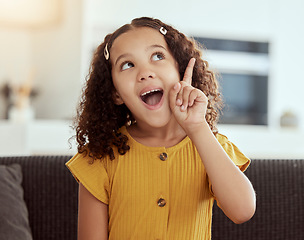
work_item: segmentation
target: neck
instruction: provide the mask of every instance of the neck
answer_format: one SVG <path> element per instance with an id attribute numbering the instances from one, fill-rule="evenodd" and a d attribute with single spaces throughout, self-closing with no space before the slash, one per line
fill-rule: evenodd
<path id="1" fill-rule="evenodd" d="M 167 126 L 160 127 L 156 127 L 146 126 L 142 124 L 135 124 L 129 127 L 128 130 L 129 134 L 138 142 L 147 146 L 156 147 L 171 147 L 177 144 L 183 140 L 186 136 L 186 134 L 181 126 L 175 121 L 171 121 L 171 122 L 166 125 Z"/>

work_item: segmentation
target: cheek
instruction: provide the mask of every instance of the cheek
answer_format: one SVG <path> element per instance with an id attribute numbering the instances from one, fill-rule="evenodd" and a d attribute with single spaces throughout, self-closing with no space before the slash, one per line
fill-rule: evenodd
<path id="1" fill-rule="evenodd" d="M 166 74 L 167 78 L 171 81 L 170 82 L 174 83 L 173 82 L 175 83 L 180 81 L 181 79 L 180 80 L 180 75 L 177 69 L 176 68 L 172 68 L 171 71 L 167 71 Z"/>
<path id="2" fill-rule="evenodd" d="M 177 62 L 175 60 L 175 63 L 173 67 L 174 69 L 174 73 L 176 74 L 176 78 L 179 80 L 177 81 L 181 80 L 179 70 L 179 66 Z"/>
<path id="3" fill-rule="evenodd" d="M 114 86 L 118 95 L 119 95 L 122 100 L 126 99 L 130 99 L 129 98 L 133 92 L 133 85 L 132 83 L 127 81 L 123 81 L 117 82 L 118 81 L 113 81 Z M 121 78 L 120 80 L 122 80 Z"/>
<path id="4" fill-rule="evenodd" d="M 122 83 L 123 82 L 121 78 L 117 77 L 116 75 L 112 73 L 112 78 L 113 84 L 117 92 L 120 94 L 121 90 L 122 88 L 123 90 Z"/>
<path id="5" fill-rule="evenodd" d="M 112 79 L 115 90 L 113 94 L 113 99 L 115 103 L 115 104 L 119 104 L 120 100 L 121 102 L 122 100 L 121 94 L 122 95 L 121 91 L 120 86 L 117 82 L 117 78 L 116 80 L 115 78 L 112 74 Z"/>

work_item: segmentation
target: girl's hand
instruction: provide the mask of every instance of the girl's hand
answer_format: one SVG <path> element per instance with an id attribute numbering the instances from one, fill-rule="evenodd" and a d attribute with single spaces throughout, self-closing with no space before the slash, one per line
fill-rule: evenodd
<path id="1" fill-rule="evenodd" d="M 184 75 L 183 80 L 175 84 L 171 90 L 169 95 L 170 107 L 176 119 L 186 132 L 193 130 L 197 126 L 203 123 L 206 123 L 205 118 L 206 113 L 207 109 L 208 99 L 204 93 L 200 90 L 192 86 L 192 76 L 193 70 L 195 63 L 196 58 L 191 58 L 185 71 Z"/>

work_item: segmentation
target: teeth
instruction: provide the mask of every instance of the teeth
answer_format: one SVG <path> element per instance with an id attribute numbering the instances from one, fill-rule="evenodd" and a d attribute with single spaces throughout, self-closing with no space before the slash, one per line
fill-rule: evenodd
<path id="1" fill-rule="evenodd" d="M 160 91 L 162 90 L 156 89 L 155 90 L 151 90 L 142 94 L 141 96 L 145 96 L 145 95 L 155 92 Z"/>

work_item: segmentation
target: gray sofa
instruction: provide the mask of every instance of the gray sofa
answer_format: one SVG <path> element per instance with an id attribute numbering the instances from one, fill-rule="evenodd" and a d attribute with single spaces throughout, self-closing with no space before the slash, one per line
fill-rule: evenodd
<path id="1" fill-rule="evenodd" d="M 252 160 L 252 164 L 246 172 L 246 174 L 253 184 L 257 195 L 257 208 L 256 213 L 250 221 L 241 225 L 235 225 L 227 218 L 215 204 L 214 209 L 212 231 L 212 240 L 236 240 L 241 239 L 248 240 L 252 239 L 257 240 L 304 240 L 304 160 Z M 27 157 L 0 157 L 0 163 L 5 169 L 12 164 L 20 164 L 13 167 L 21 171 L 23 178 L 20 189 L 23 190 L 25 207 L 28 212 L 28 228 L 33 239 L 38 240 L 77 240 L 77 199 L 78 185 L 64 164 L 71 156 L 29 156 Z M 7 237 L 8 232 L 5 225 L 1 224 L 5 219 L 0 220 L 0 239 L 0 240 L 27 239 L 31 238 Z M 4 205 L 0 205 L 0 219 L 1 218 L 1 209 Z M 3 199 L 7 195 L 0 195 Z M 16 222 L 18 216 L 14 216 Z M 23 231 L 26 226 L 19 233 Z"/>

